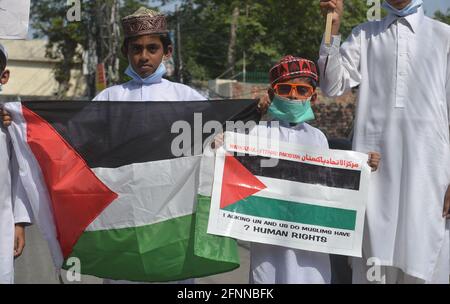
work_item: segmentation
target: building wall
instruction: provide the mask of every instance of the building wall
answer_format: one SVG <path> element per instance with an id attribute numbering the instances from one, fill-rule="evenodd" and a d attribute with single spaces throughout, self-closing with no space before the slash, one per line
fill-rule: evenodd
<path id="1" fill-rule="evenodd" d="M 355 112 L 355 103 L 340 103 L 333 102 L 329 103 L 318 103 L 312 106 L 316 119 L 309 123 L 313 126 L 318 128 L 326 135 L 328 139 L 336 138 L 343 139 L 350 139 L 352 131 Z"/>
<path id="2" fill-rule="evenodd" d="M 11 73 L 10 79 L 7 85 L 3 86 L 3 90 L 1 95 L 1 99 L 13 99 L 17 96 L 24 98 L 30 98 L 47 99 L 56 98 L 55 94 L 58 89 L 58 83 L 54 77 L 54 68 L 57 61 L 45 57 L 45 52 L 46 40 L 32 40 L 28 41 L 18 40 L 13 41 L 7 40 L 0 41 L 7 49 L 9 57 L 7 68 Z M 72 70 L 71 73 L 70 88 L 65 96 L 68 98 L 80 98 L 85 95 L 86 87 L 80 64 L 80 69 Z"/>

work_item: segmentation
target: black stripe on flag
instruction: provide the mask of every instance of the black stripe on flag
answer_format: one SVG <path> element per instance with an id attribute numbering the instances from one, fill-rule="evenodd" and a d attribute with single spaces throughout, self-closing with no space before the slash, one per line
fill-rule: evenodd
<path id="1" fill-rule="evenodd" d="M 259 121 L 259 115 L 256 108 L 257 104 L 256 100 L 222 100 L 218 101 L 152 102 L 88 102 L 70 101 L 60 102 L 50 101 L 24 102 L 23 105 L 30 109 L 52 125 L 65 140 L 82 156 L 91 168 L 103 167 L 108 168 L 115 168 L 134 163 L 140 163 L 177 158 L 173 154 L 171 149 L 172 141 L 180 135 L 181 131 L 171 132 L 172 124 L 178 121 L 185 121 L 191 128 L 191 147 L 183 147 L 183 151 L 191 151 L 190 155 L 194 155 L 194 151 L 202 151 L 201 146 L 203 142 L 211 133 L 203 133 L 203 126 L 209 121 L 217 121 L 224 125 L 226 121 L 241 121 L 246 122 L 250 120 Z M 194 113 L 202 113 L 201 130 L 194 130 Z M 194 143 L 194 131 L 200 132 L 203 141 L 199 143 Z"/>
<path id="2" fill-rule="evenodd" d="M 235 156 L 237 160 L 245 166 L 253 175 L 271 178 L 286 180 L 303 183 L 321 185 L 329 187 L 353 190 L 359 190 L 360 186 L 361 171 L 337 168 L 326 167 L 322 166 L 299 162 L 279 159 L 277 166 L 271 167 L 261 167 L 261 161 L 269 158 L 258 156 L 246 155 L 244 156 Z"/>

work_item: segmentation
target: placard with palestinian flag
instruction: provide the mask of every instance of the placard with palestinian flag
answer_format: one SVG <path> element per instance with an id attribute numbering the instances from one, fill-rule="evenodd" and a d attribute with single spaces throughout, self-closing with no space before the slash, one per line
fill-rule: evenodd
<path id="1" fill-rule="evenodd" d="M 225 137 L 225 145 L 217 151 L 213 191 L 208 229 L 208 233 L 236 238 L 242 240 L 276 245 L 319 252 L 361 257 L 364 219 L 369 186 L 370 168 L 367 163 L 368 158 L 366 154 L 348 151 L 327 150 L 272 141 L 266 138 L 226 132 Z"/>
<path id="2" fill-rule="evenodd" d="M 246 121 L 258 118 L 255 100 L 238 100 L 233 101 L 159 102 L 50 102 L 8 103 L 4 107 L 12 114 L 13 124 L 8 128 L 20 166 L 20 177 L 30 201 L 36 223 L 48 242 L 56 267 L 70 267 L 65 262 L 72 258 L 80 260 L 80 273 L 111 279 L 150 282 L 172 281 L 205 276 L 233 270 L 240 266 L 236 240 L 206 234 L 212 186 L 213 169 L 210 159 L 203 154 L 203 145 L 213 130 L 205 127 L 208 122 L 215 122 L 219 127 L 227 121 Z"/>

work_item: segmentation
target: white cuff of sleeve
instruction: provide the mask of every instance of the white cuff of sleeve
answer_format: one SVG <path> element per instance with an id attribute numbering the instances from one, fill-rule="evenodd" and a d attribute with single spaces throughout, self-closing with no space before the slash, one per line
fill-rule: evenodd
<path id="1" fill-rule="evenodd" d="M 331 55 L 335 53 L 338 53 L 340 48 L 341 42 L 341 35 L 332 35 L 331 40 L 331 44 L 332 45 L 328 46 L 324 43 L 324 36 L 323 38 L 321 48 L 321 53 L 325 54 L 326 55 Z"/>
<path id="2" fill-rule="evenodd" d="M 21 218 L 15 218 L 14 223 L 17 224 L 22 224 L 22 223 L 26 225 L 31 225 L 32 223 L 31 219 L 28 217 L 23 217 Z"/>

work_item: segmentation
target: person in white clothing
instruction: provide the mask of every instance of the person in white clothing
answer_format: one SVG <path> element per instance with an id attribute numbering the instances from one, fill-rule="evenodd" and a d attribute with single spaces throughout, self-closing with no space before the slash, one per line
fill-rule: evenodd
<path id="1" fill-rule="evenodd" d="M 321 44 L 319 66 L 322 75 L 321 84 L 322 91 L 329 96 L 339 96 L 351 88 L 359 86 L 353 149 L 362 152 L 373 150 L 379 151 L 383 156 L 383 161 L 378 172 L 373 176 L 367 209 L 363 246 L 363 259 L 353 259 L 353 283 L 449 283 L 450 262 L 449 243 L 450 193 L 450 141 L 449 130 L 450 88 L 450 27 L 425 16 L 422 6 L 422 0 L 387 0 L 382 4 L 389 14 L 380 21 L 367 22 L 354 28 L 348 39 L 341 46 L 340 25 L 344 9 L 342 0 L 321 0 L 320 4 L 323 14 L 333 9 L 332 42 L 330 46 Z"/>
<path id="2" fill-rule="evenodd" d="M 175 83 L 162 78 L 166 72 L 163 62 L 171 57 L 173 48 L 167 29 L 165 16 L 155 11 L 144 8 L 141 8 L 133 14 L 124 18 L 122 24 L 125 36 L 124 42 L 122 48 L 122 53 L 129 60 L 129 65 L 125 73 L 132 78 L 129 82 L 111 87 L 104 90 L 95 97 L 94 101 L 185 101 L 206 100 L 206 98 L 193 89 L 185 85 L 179 83 Z"/>
<path id="3" fill-rule="evenodd" d="M 267 124 L 258 124 L 249 134 L 260 137 L 270 138 L 273 133 L 273 128 L 277 128 L 278 139 L 283 142 L 321 148 L 328 149 L 328 142 L 326 136 L 318 129 L 306 123 L 315 118 L 311 106 L 317 99 L 316 87 L 319 79 L 314 62 L 301 58 L 286 55 L 278 64 L 271 69 L 270 74 L 271 87 L 268 92 L 271 102 L 268 112 L 271 119 Z M 314 252 L 258 243 L 251 243 L 250 252 L 250 282 L 261 284 L 325 284 L 330 283 L 331 277 L 330 260 L 328 254 Z M 376 153 L 369 153 L 369 163 L 375 171 L 381 156 Z"/>
<path id="4" fill-rule="evenodd" d="M 12 153 L 12 147 L 8 133 L 4 128 L 0 127 L 0 284 L 12 284 L 14 281 L 14 259 L 18 257 L 22 254 L 25 244 L 25 226 L 31 223 L 31 213 L 24 189 L 20 181 L 19 176 L 17 160 Z M 6 50 L 0 43 L 0 87 L 8 83 L 10 73 L 6 68 L 8 55 Z M 2 118 L 6 121 L 10 121 L 10 117 L 0 108 Z"/>
<path id="5" fill-rule="evenodd" d="M 155 11 L 144 8 L 141 8 L 133 14 L 124 18 L 122 24 L 124 30 L 125 38 L 122 48 L 123 55 L 128 58 L 129 65 L 125 73 L 132 78 L 129 82 L 119 85 L 113 86 L 104 90 L 95 97 L 94 101 L 144 102 L 153 101 L 187 101 L 206 100 L 206 98 L 193 89 L 185 85 L 172 82 L 162 78 L 166 72 L 165 66 L 162 61 L 165 59 L 169 59 L 172 53 L 172 43 L 168 35 L 165 16 Z M 128 281 L 118 281 L 105 279 L 103 283 L 133 283 Z M 175 282 L 189 284 L 194 283 L 194 279 Z"/>

